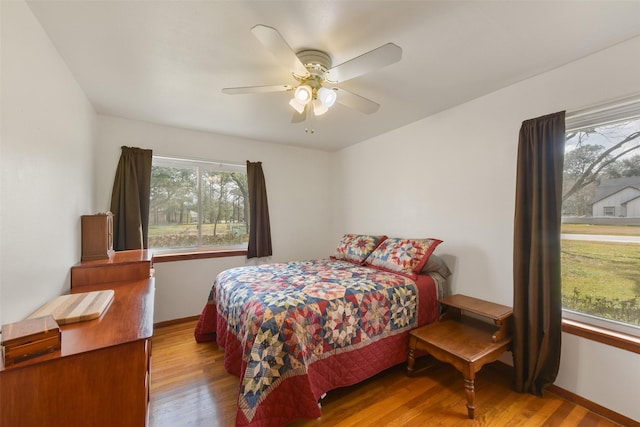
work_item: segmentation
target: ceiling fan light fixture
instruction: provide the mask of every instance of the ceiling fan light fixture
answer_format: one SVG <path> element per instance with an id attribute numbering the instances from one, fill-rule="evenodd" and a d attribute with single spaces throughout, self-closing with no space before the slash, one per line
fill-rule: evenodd
<path id="1" fill-rule="evenodd" d="M 325 87 L 320 87 L 317 92 L 317 97 L 325 108 L 330 108 L 335 102 L 337 98 L 336 90 L 329 89 Z"/>
<path id="2" fill-rule="evenodd" d="M 297 82 L 297 86 L 287 84 L 223 88 L 222 92 L 228 94 L 283 92 L 294 92 L 289 104 L 298 114 L 293 114 L 292 123 L 298 123 L 307 119 L 312 109 L 315 116 L 325 114 L 337 100 L 337 91 L 340 90 L 340 104 L 366 114 L 372 114 L 379 110 L 380 105 L 373 101 L 335 86 L 369 72 L 393 64 L 402 58 L 402 48 L 392 43 L 388 43 L 344 62 L 333 67 L 331 56 L 325 52 L 314 49 L 305 49 L 295 53 L 276 28 L 260 24 L 252 27 L 251 31 L 261 44 L 270 51 L 278 60 L 291 69 L 291 75 Z M 325 83 L 330 86 L 325 88 Z"/>
<path id="3" fill-rule="evenodd" d="M 305 104 L 301 104 L 300 101 L 299 103 L 295 97 L 290 100 L 289 105 L 293 108 L 299 113 L 302 114 L 305 108 Z"/>
<path id="4" fill-rule="evenodd" d="M 314 115 L 319 116 L 326 113 L 328 110 L 327 106 L 326 106 L 318 99 L 314 99 L 312 105 L 313 105 L 313 109 Z"/>
<path id="5" fill-rule="evenodd" d="M 301 85 L 297 87 L 294 93 L 294 97 L 297 102 L 303 105 L 308 104 L 312 99 L 313 95 L 313 91 L 310 86 L 305 84 L 306 85 Z"/>

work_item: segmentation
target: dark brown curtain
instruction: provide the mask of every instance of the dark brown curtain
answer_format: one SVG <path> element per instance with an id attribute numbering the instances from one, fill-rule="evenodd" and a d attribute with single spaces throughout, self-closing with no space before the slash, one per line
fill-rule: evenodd
<path id="1" fill-rule="evenodd" d="M 111 211 L 114 215 L 114 247 L 116 251 L 148 248 L 148 228 L 150 193 L 150 185 L 152 161 L 152 150 L 123 146 L 114 181 L 111 202 Z"/>
<path id="2" fill-rule="evenodd" d="M 272 248 L 269 216 L 266 187 L 262 166 L 261 162 L 253 162 L 247 161 L 247 174 L 250 212 L 249 219 L 249 239 L 247 253 L 247 258 L 264 257 L 272 255 Z"/>
<path id="3" fill-rule="evenodd" d="M 565 134 L 565 112 L 552 114 L 523 122 L 520 130 L 518 151 L 514 234 L 514 305 L 513 310 L 514 328 L 513 349 L 516 391 L 528 392 L 541 396 L 544 388 L 553 383 L 557 375 L 560 361 L 562 305 L 561 296 L 561 257 L 560 239 L 562 186 Z"/>

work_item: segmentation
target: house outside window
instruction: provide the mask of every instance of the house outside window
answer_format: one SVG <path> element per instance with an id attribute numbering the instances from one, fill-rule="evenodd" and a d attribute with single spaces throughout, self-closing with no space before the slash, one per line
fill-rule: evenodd
<path id="1" fill-rule="evenodd" d="M 567 114 L 562 207 L 562 296 L 564 317 L 570 319 L 640 337 L 640 216 L 640 100 L 636 99 L 574 114 Z"/>
<path id="2" fill-rule="evenodd" d="M 246 249 L 248 240 L 248 203 L 246 166 L 159 156 L 153 156 L 149 218 L 149 248 L 157 250 Z"/>

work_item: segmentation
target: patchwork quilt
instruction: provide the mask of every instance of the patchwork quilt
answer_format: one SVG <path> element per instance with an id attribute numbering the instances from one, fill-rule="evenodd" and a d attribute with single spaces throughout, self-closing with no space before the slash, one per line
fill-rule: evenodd
<path id="1" fill-rule="evenodd" d="M 243 267 L 226 270 L 217 276 L 195 331 L 196 340 L 200 342 L 216 339 L 219 345 L 225 349 L 225 369 L 240 377 L 236 425 L 276 426 L 284 424 L 297 418 L 314 418 L 322 415 L 317 401 L 323 393 L 338 387 L 354 384 L 406 360 L 408 344 L 408 330 L 436 320 L 438 316 L 436 283 L 429 275 L 420 275 L 414 280 L 406 276 L 338 260 L 316 260 Z"/>

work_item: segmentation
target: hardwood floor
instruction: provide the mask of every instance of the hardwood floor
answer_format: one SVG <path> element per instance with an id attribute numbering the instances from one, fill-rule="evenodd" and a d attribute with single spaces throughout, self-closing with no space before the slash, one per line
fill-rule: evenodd
<path id="1" fill-rule="evenodd" d="M 467 418 L 466 400 L 462 375 L 450 366 L 426 359 L 418 362 L 431 363 L 412 377 L 405 376 L 404 366 L 394 367 L 361 384 L 329 392 L 322 402 L 323 417 L 312 420 L 299 420 L 289 425 L 295 427 L 318 426 L 572 426 L 615 426 L 616 424 L 586 409 L 548 393 L 542 398 L 513 391 L 510 370 L 499 364 L 486 365 L 478 374 L 476 380 L 476 417 L 473 421 Z M 195 320 L 156 329 L 153 339 L 151 382 L 150 427 L 203 426 L 234 426 L 238 378 L 225 372 L 223 354 L 214 343 L 197 344 L 193 337 Z"/>

